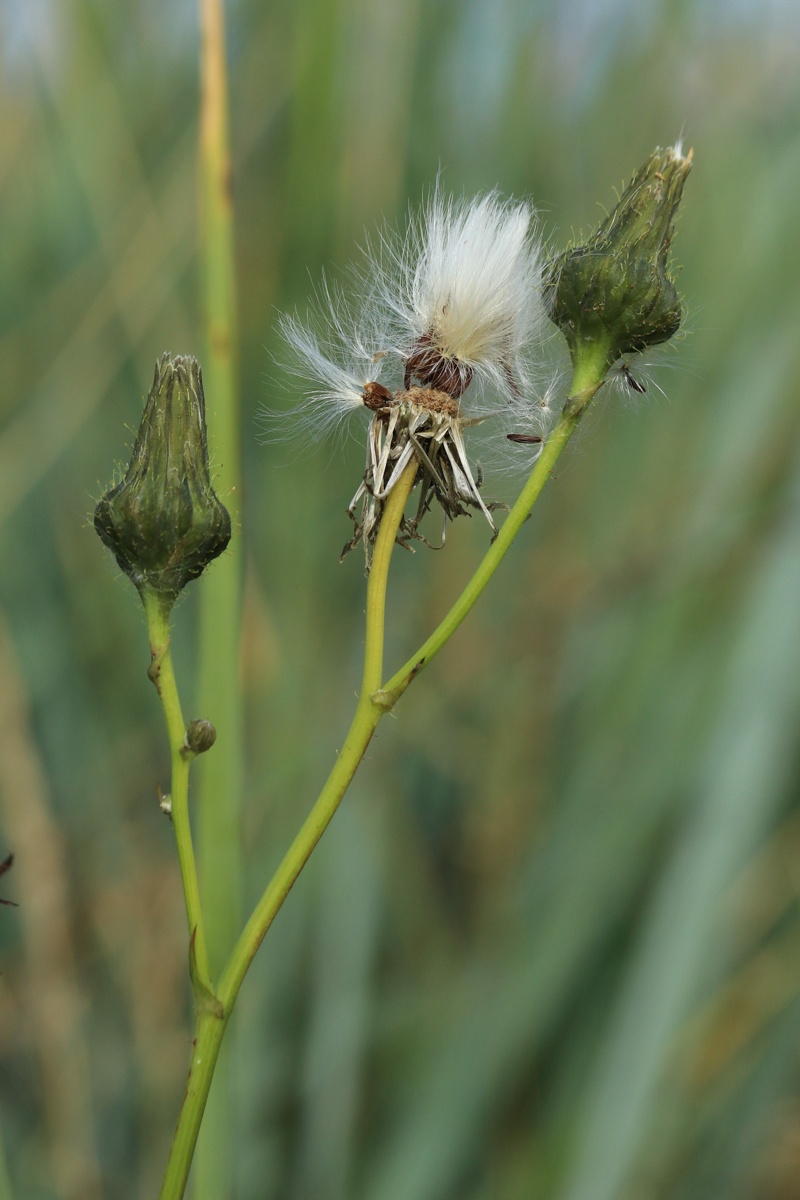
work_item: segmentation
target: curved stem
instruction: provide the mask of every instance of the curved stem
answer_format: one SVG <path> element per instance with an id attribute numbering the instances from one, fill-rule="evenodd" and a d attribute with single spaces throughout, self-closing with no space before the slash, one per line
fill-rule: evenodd
<path id="1" fill-rule="evenodd" d="M 389 566 L 405 505 L 416 478 L 418 467 L 413 461 L 406 469 L 386 501 L 372 557 L 367 593 L 364 667 L 360 694 L 352 723 L 336 762 L 316 802 L 245 927 L 220 980 L 218 995 L 227 1013 L 234 1001 L 250 963 L 275 916 L 336 810 L 362 759 L 376 727 L 386 710 L 379 691 L 382 674 L 386 591 Z"/>
<path id="2" fill-rule="evenodd" d="M 219 1049 L 238 991 L 256 952 L 279 909 L 332 818 L 361 761 L 377 725 L 386 710 L 378 692 L 382 673 L 386 591 L 389 565 L 405 505 L 416 478 L 417 464 L 410 464 L 386 501 L 373 553 L 367 593 L 364 667 L 361 690 L 353 720 L 338 758 L 316 802 L 244 928 L 208 1007 L 200 1011 L 190 1074 L 178 1122 L 160 1200 L 179 1200 L 183 1195 Z"/>
<path id="3" fill-rule="evenodd" d="M 392 707 L 414 679 L 440 650 L 466 617 L 497 569 L 531 510 L 549 477 L 555 464 L 574 432 L 591 400 L 602 384 L 605 374 L 593 369 L 575 370 L 571 395 L 565 406 L 560 420 L 546 442 L 522 491 L 481 563 L 455 603 L 434 631 L 418 650 L 384 685 L 381 693 L 387 708 Z"/>
<path id="4" fill-rule="evenodd" d="M 362 685 L 354 717 L 337 761 L 312 809 L 245 926 L 219 982 L 216 996 L 208 993 L 206 1006 L 200 1005 L 195 1050 L 160 1200 L 182 1200 L 220 1045 L 239 990 L 255 954 L 281 906 L 333 816 L 362 759 L 380 719 L 459 626 L 494 573 L 538 497 L 555 464 L 603 380 L 605 372 L 594 362 L 575 369 L 570 397 L 523 490 L 487 554 L 454 606 L 420 650 L 381 689 L 387 577 L 395 540 L 418 469 L 413 461 L 387 499 L 374 549 L 367 593 L 365 651 Z"/>
<path id="5" fill-rule="evenodd" d="M 156 595 L 148 593 L 142 596 L 150 643 L 151 663 L 148 673 L 157 690 L 164 714 L 171 751 L 171 815 L 175 834 L 188 922 L 193 972 L 205 988 L 212 990 L 197 872 L 192 842 L 188 802 L 189 772 L 192 755 L 186 751 L 185 740 L 186 731 L 170 651 L 169 612 Z"/>

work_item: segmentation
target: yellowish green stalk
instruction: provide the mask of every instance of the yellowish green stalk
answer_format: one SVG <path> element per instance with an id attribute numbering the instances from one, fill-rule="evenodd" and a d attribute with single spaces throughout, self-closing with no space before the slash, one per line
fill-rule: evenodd
<path id="1" fill-rule="evenodd" d="M 412 465 L 386 503 L 372 564 L 367 597 L 367 630 L 363 683 L 354 719 L 336 764 L 310 814 L 250 918 L 219 981 L 218 995 L 225 1012 L 229 1013 L 253 957 L 294 882 L 328 824 L 356 770 L 382 715 L 389 710 L 430 658 L 437 653 L 461 623 L 489 581 L 527 517 L 560 456 L 605 377 L 605 357 L 599 354 L 575 365 L 571 392 L 557 427 L 550 435 L 516 504 L 512 508 L 494 542 L 456 603 L 428 640 L 388 682 L 381 686 L 383 647 L 383 613 L 388 563 L 396 531 L 417 469 Z"/>
<path id="2" fill-rule="evenodd" d="M 530 513 L 557 461 L 578 425 L 587 406 L 601 385 L 605 376 L 604 359 L 593 357 L 577 366 L 573 377 L 571 395 L 558 423 L 544 445 L 530 476 L 487 553 L 462 593 L 432 634 L 398 671 L 386 682 L 382 694 L 385 707 L 391 708 L 414 679 L 446 643 L 468 614 L 495 572 Z"/>
<path id="3" fill-rule="evenodd" d="M 220 967 L 238 930 L 240 915 L 238 885 L 241 875 L 239 832 L 242 782 L 242 721 L 239 676 L 242 585 L 241 538 L 234 536 L 229 549 L 207 574 L 201 590 L 198 713 L 211 719 L 220 734 L 213 752 L 203 761 L 199 784 L 198 813 L 199 857 L 208 917 L 208 938 L 211 961 Z M 204 373 L 216 486 L 231 514 L 234 531 L 240 526 L 241 463 L 236 301 L 224 27 L 221 0 L 200 0 L 202 43 L 201 85 L 202 89 L 200 163 L 201 173 L 203 288 L 207 327 Z"/>
<path id="4" fill-rule="evenodd" d="M 201 1122 L 228 1018 L 205 1012 L 198 1016 L 193 1047 L 192 1060 L 181 1110 L 160 1195 L 160 1200 L 180 1200 L 184 1196 Z"/>
<path id="5" fill-rule="evenodd" d="M 334 767 L 312 809 L 245 926 L 223 972 L 215 994 L 199 995 L 198 1020 L 191 1069 L 160 1200 L 182 1199 L 223 1036 L 243 980 L 262 941 L 292 887 L 331 820 L 364 755 L 379 721 L 459 626 L 491 578 L 525 520 L 605 376 L 605 362 L 600 350 L 575 366 L 570 397 L 559 422 L 548 439 L 519 498 L 506 519 L 498 535 L 464 591 L 434 633 L 395 675 L 382 685 L 386 592 L 389 567 L 397 533 L 418 471 L 415 463 L 410 464 L 386 502 L 373 554 L 367 593 L 364 667 L 361 688 L 354 718 Z"/>
<path id="6" fill-rule="evenodd" d="M 417 464 L 410 464 L 387 500 L 373 554 L 367 594 L 364 668 L 360 695 L 351 727 L 332 771 L 318 799 L 247 924 L 222 976 L 216 998 L 210 996 L 208 1005 L 200 1008 L 189 1077 L 160 1200 L 179 1200 L 183 1196 L 195 1146 L 222 1039 L 241 983 L 264 935 L 335 812 L 354 775 L 385 708 L 373 698 L 380 688 L 382 673 L 387 577 L 395 540 L 407 500 L 417 474 Z"/>
<path id="7" fill-rule="evenodd" d="M 213 752 L 203 759 L 198 772 L 198 856 L 206 910 L 208 951 L 214 974 L 220 970 L 241 927 L 243 868 L 240 843 L 243 783 L 243 729 L 239 673 L 242 593 L 241 538 L 234 536 L 229 550 L 204 579 L 201 595 L 197 713 L 213 721 L 219 736 Z M 218 490 L 230 512 L 235 533 L 240 525 L 241 469 L 237 310 L 224 14 L 222 0 L 199 0 L 201 51 L 200 185 L 203 291 L 206 325 L 204 360 L 205 390 L 213 439 L 211 449 Z M 217 1200 L 230 1188 L 230 1086 L 224 1057 L 220 1065 L 200 1144 L 194 1182 L 195 1200 Z"/>
<path id="8" fill-rule="evenodd" d="M 190 767 L 193 756 L 187 749 L 185 743 L 186 727 L 183 716 L 171 657 L 168 609 L 157 595 L 149 591 L 143 597 L 149 637 L 151 660 L 148 674 L 155 686 L 162 706 L 169 739 L 171 758 L 170 811 L 175 834 L 185 901 L 192 958 L 192 972 L 206 989 L 211 989 L 206 939 L 191 832 L 188 801 Z"/>
<path id="9" fill-rule="evenodd" d="M 385 605 L 388 570 L 396 535 L 417 471 L 417 465 L 414 461 L 406 470 L 386 502 L 373 554 L 367 592 L 365 650 L 362 684 L 354 718 L 334 767 L 313 808 L 250 918 L 222 975 L 219 986 L 219 997 L 226 1011 L 232 1006 L 250 963 L 282 903 L 329 823 L 351 781 L 385 709 L 381 701 Z"/>

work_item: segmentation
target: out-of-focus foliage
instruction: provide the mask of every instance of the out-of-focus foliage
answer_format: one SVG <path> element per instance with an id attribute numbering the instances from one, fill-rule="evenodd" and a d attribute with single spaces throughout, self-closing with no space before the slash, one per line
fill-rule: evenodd
<path id="1" fill-rule="evenodd" d="M 792 1200 L 800 1195 L 800 813 L 797 808 L 800 699 L 800 274 L 800 19 L 794 4 L 554 1 L 240 0 L 228 7 L 245 408 L 247 595 L 242 670 L 248 717 L 245 894 L 254 900 L 314 797 L 346 728 L 358 679 L 364 580 L 358 555 L 336 561 L 349 532 L 344 510 L 362 469 L 361 445 L 257 445 L 257 409 L 291 406 L 291 384 L 271 362 L 276 308 L 302 307 L 323 267 L 345 268 L 365 228 L 400 222 L 440 173 L 447 189 L 532 195 L 556 246 L 587 225 L 652 148 L 682 136 L 697 152 L 675 243 L 689 332 L 653 365 L 646 396 L 608 388 L 497 579 L 463 629 L 382 727 L 345 803 L 270 934 L 243 990 L 233 1028 L 236 1200 Z M 169 768 L 136 596 L 99 545 L 87 517 L 114 463 L 125 460 L 157 355 L 201 352 L 196 240 L 197 26 L 192 3 L 105 5 L 97 0 L 13 0 L 1 10 L 0 256 L 0 852 L 17 856 L 3 888 L 21 907 L 0 909 L 1 1200 L 144 1200 L 156 1194 L 188 1065 L 187 971 L 182 902 L 171 832 L 156 800 Z M 397 555 L 386 662 L 396 667 L 441 616 L 487 543 L 479 523 L 459 522 L 441 554 Z M 177 666 L 191 717 L 193 680 L 196 596 L 188 594 L 175 612 Z M 513 497 L 516 480 L 487 478 L 487 495 Z"/>

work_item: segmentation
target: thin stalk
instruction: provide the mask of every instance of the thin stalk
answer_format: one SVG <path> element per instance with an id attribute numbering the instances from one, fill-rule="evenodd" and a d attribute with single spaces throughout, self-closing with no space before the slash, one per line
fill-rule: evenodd
<path id="1" fill-rule="evenodd" d="M 375 696 L 379 691 L 382 674 L 387 579 L 392 553 L 405 506 L 416 477 L 418 465 L 410 464 L 386 502 L 373 553 L 367 593 L 364 667 L 361 690 L 353 720 L 335 765 L 319 797 L 250 918 L 232 954 L 210 1006 L 200 1010 L 190 1074 L 178 1122 L 160 1200 L 182 1200 L 194 1150 L 219 1050 L 236 997 L 253 957 L 279 909 L 334 814 L 353 777 L 386 707 Z"/>
<path id="2" fill-rule="evenodd" d="M 382 715 L 390 710 L 420 670 L 457 629 L 491 578 L 532 508 L 552 470 L 605 377 L 605 361 L 599 355 L 575 366 L 570 395 L 558 424 L 547 441 L 527 483 L 482 562 L 452 609 L 428 640 L 400 671 L 381 688 L 386 580 L 396 532 L 416 474 L 416 464 L 411 464 L 387 501 L 373 557 L 367 597 L 367 627 L 363 683 L 354 719 L 336 764 L 312 810 L 250 918 L 220 979 L 217 996 L 228 1014 L 252 959 L 291 887 L 328 824 L 352 778 Z"/>
<path id="3" fill-rule="evenodd" d="M 364 755 L 380 719 L 459 626 L 487 584 L 531 510 L 555 464 L 605 377 L 605 366 L 599 354 L 575 367 L 570 395 L 559 422 L 545 446 L 519 498 L 506 519 L 500 532 L 453 608 L 417 653 L 382 687 L 386 589 L 391 557 L 404 509 L 417 475 L 417 463 L 410 464 L 387 500 L 373 554 L 367 593 L 365 651 L 362 685 L 353 721 L 334 767 L 312 809 L 245 926 L 219 982 L 216 996 L 209 995 L 206 1007 L 200 1006 L 192 1064 L 160 1200 L 182 1200 L 185 1186 L 219 1050 L 238 992 L 257 950 L 292 887 L 331 820 Z"/>
<path id="4" fill-rule="evenodd" d="M 557 461 L 576 429 L 589 403 L 602 384 L 605 372 L 601 365 L 592 362 L 575 369 L 570 397 L 555 428 L 548 438 L 522 491 L 481 563 L 455 603 L 428 639 L 382 687 L 382 698 L 387 708 L 391 708 L 412 682 L 446 643 L 468 614 L 495 572 L 530 513 Z"/>
<path id="5" fill-rule="evenodd" d="M 200 623 L 198 713 L 211 719 L 220 734 L 213 753 L 204 758 L 198 784 L 198 835 L 199 857 L 208 917 L 208 937 L 211 960 L 221 968 L 240 923 L 239 882 L 242 874 L 239 842 L 243 745 L 239 674 L 242 589 L 241 538 L 234 537 L 228 550 L 204 579 L 200 595 Z M 234 532 L 240 526 L 241 461 L 236 298 L 224 24 L 221 0 L 200 0 L 202 42 L 200 163 L 201 184 L 203 283 L 207 344 L 204 359 L 205 393 L 214 420 L 209 420 L 217 487 L 231 515 Z"/>
<path id="6" fill-rule="evenodd" d="M 184 1195 L 200 1126 L 229 1014 L 220 1017 L 211 1012 L 201 1012 L 198 1016 L 191 1065 L 181 1110 L 160 1195 L 160 1200 L 181 1200 Z"/>
<path id="7" fill-rule="evenodd" d="M 197 824 L 198 854 L 205 904 L 209 956 L 215 976 L 223 965 L 241 927 L 243 866 L 241 844 L 244 746 L 241 691 L 239 674 L 242 595 L 241 537 L 234 536 L 228 551 L 204 580 L 200 601 L 197 713 L 213 721 L 219 735 L 212 754 L 205 756 L 198 770 Z M 199 0 L 201 39 L 200 84 L 201 90 L 200 153 L 201 252 L 206 330 L 204 358 L 205 391 L 212 419 L 212 452 L 218 490 L 230 512 L 235 534 L 240 528 L 241 479 L 240 416 L 234 227 L 224 12 L 222 0 Z M 231 1171 L 230 1134 L 232 1119 L 227 1054 L 217 1069 L 217 1078 L 198 1151 L 194 1193 L 197 1200 L 216 1200 L 228 1191 Z"/>
<path id="8" fill-rule="evenodd" d="M 333 769 L 308 817 L 284 858 L 245 927 L 220 980 L 218 994 L 226 1013 L 232 1006 L 248 968 L 269 927 L 317 843 L 330 822 L 360 763 L 386 707 L 382 702 L 380 688 L 382 674 L 387 577 L 396 536 L 407 500 L 417 476 L 417 463 L 411 462 L 387 499 L 373 553 L 367 591 L 365 649 L 362 684 L 353 721 Z"/>
<path id="9" fill-rule="evenodd" d="M 206 988 L 212 990 L 205 932 L 191 832 L 188 803 L 189 773 L 192 756 L 185 746 L 186 725 L 183 718 L 170 650 L 169 613 L 159 598 L 151 592 L 143 597 L 149 637 L 151 660 L 148 674 L 158 693 L 166 723 L 171 755 L 170 811 L 175 835 L 185 901 L 190 941 L 197 977 Z"/>

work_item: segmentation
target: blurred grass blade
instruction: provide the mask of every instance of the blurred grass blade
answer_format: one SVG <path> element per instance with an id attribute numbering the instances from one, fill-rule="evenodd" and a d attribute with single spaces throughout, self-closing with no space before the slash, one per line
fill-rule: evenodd
<path id="1" fill-rule="evenodd" d="M 365 820 L 364 803 L 356 807 L 354 794 L 351 803 L 343 806 L 317 854 L 322 856 L 317 868 L 323 894 L 328 898 L 314 927 L 314 988 L 303 1076 L 303 1105 L 293 1195 L 299 1200 L 312 1196 L 333 1200 L 350 1200 L 353 1194 L 353 1169 L 366 1063 L 367 1034 L 380 914 L 380 876 L 375 858 L 374 833 Z"/>
<path id="2" fill-rule="evenodd" d="M 739 1073 L 735 1086 L 729 1086 L 722 1097 L 716 1096 L 714 1119 L 707 1129 L 702 1119 L 705 1113 L 695 1114 L 696 1128 L 691 1130 L 690 1141 L 699 1141 L 698 1164 L 692 1175 L 675 1189 L 674 1200 L 746 1200 L 751 1197 L 790 1195 L 778 1185 L 773 1193 L 764 1177 L 779 1174 L 796 1179 L 796 1171 L 785 1151 L 780 1164 L 773 1148 L 781 1127 L 775 1117 L 783 1115 L 788 1135 L 791 1097 L 796 1090 L 797 1071 L 800 1064 L 800 999 L 796 996 L 788 1008 L 775 1022 L 767 1037 L 761 1040 L 749 1071 Z"/>
<path id="3" fill-rule="evenodd" d="M 480 952 L 473 946 L 459 980 L 450 985 L 444 1019 L 428 1026 L 418 1045 L 413 1074 L 417 1081 L 412 1101 L 394 1113 L 389 1135 L 374 1146 L 362 1196 L 367 1200 L 434 1200 L 453 1191 L 480 1152 L 497 1114 L 549 1042 L 560 1017 L 590 975 L 604 945 L 641 884 L 641 873 L 663 824 L 672 793 L 669 787 L 659 786 L 669 766 L 673 747 L 691 713 L 677 702 L 694 694 L 687 669 L 679 695 L 664 688 L 664 709 L 651 714 L 649 737 L 641 732 L 639 758 L 629 758 L 611 801 L 597 782 L 609 776 L 610 739 L 602 726 L 568 778 L 546 838 L 532 864 L 526 894 L 512 897 L 518 920 L 509 924 L 510 903 L 503 906 L 505 930 Z M 622 709 L 637 708 L 639 663 L 632 663 L 607 711 L 609 722 L 619 721 L 619 695 L 629 690 Z M 673 665 L 672 640 L 664 636 L 664 622 L 657 622 L 664 672 Z"/>
<path id="4" fill-rule="evenodd" d="M 96 1156 L 96 1137 L 91 1090 L 91 1061 L 84 1031 L 84 998 L 78 974 L 79 953 L 69 915 L 75 902 L 64 833 L 54 812 L 49 783 L 33 734 L 29 697 L 17 665 L 4 614 L 0 613 L 0 726 L 4 732 L 0 746 L 0 812 L 6 834 L 16 853 L 13 875 L 25 948 L 25 967 L 17 978 L 36 1050 L 44 1095 L 42 1119 L 47 1138 L 47 1156 L 53 1179 L 65 1200 L 98 1200 L 104 1192 Z"/>
<path id="5" fill-rule="evenodd" d="M 241 831 L 244 745 L 239 670 L 242 590 L 240 409 L 235 259 L 228 120 L 228 91 L 223 0 L 200 0 L 201 68 L 200 176 L 201 180 L 203 287 L 206 327 L 203 367 L 208 410 L 209 437 L 218 492 L 231 515 L 234 531 L 230 549 L 204 581 L 200 594 L 199 673 L 197 711 L 214 724 L 219 736 L 213 751 L 198 762 L 198 857 L 212 977 L 217 978 L 238 933 L 242 918 L 242 882 Z M 231 1111 L 230 1050 L 227 1046 L 220 1058 L 198 1144 L 193 1178 L 196 1200 L 217 1200 L 228 1190 L 232 1169 L 230 1142 Z"/>
<path id="6" fill-rule="evenodd" d="M 14 1196 L 8 1171 L 7 1163 L 2 1133 L 0 1133 L 0 1200 L 14 1200 Z"/>
<path id="7" fill-rule="evenodd" d="M 568 1200 L 613 1200 L 620 1195 L 646 1139 L 656 1094 L 675 1038 L 702 983 L 709 983 L 706 964 L 719 953 L 719 908 L 726 889 L 768 829 L 785 794 L 786 779 L 795 759 L 797 722 L 800 715 L 800 623 L 800 473 L 794 481 L 785 513 L 757 562 L 752 588 L 746 600 L 727 690 L 698 787 L 698 797 L 656 891 L 630 968 L 590 1094 L 586 1119 L 573 1172 L 563 1193 Z"/>

